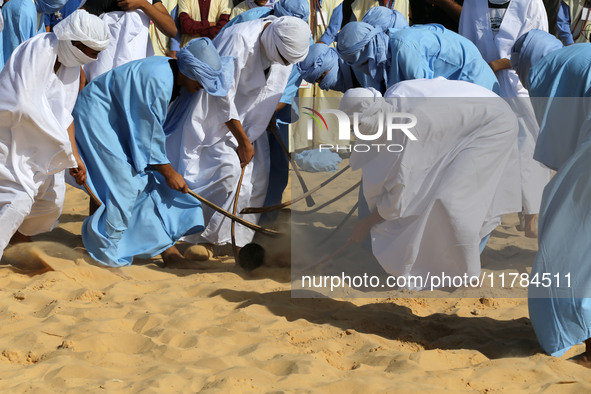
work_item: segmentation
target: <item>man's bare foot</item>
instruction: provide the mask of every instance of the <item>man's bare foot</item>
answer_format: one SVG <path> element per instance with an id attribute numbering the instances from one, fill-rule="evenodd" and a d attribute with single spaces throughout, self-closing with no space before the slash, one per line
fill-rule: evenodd
<path id="1" fill-rule="evenodd" d="M 525 214 L 525 227 L 524 232 L 525 230 L 525 236 L 529 238 L 537 238 L 538 236 L 537 222 L 538 214 Z"/>
<path id="2" fill-rule="evenodd" d="M 161 253 L 162 258 L 164 262 L 165 267 L 169 268 L 186 269 L 195 269 L 199 270 L 207 268 L 203 265 L 197 262 L 188 259 L 183 256 L 175 246 L 171 246 L 170 248 Z"/>
<path id="3" fill-rule="evenodd" d="M 17 244 L 21 243 L 32 242 L 31 236 L 24 235 L 21 233 L 17 231 L 12 237 L 10 241 L 9 240 L 9 244 Z"/>
<path id="4" fill-rule="evenodd" d="M 591 338 L 590 338 L 585 341 L 586 349 L 587 350 L 583 353 L 574 357 L 573 357 L 569 359 L 573 361 L 580 365 L 591 369 Z"/>
<path id="5" fill-rule="evenodd" d="M 196 244 L 198 245 L 193 245 L 188 248 L 185 252 L 184 257 L 191 260 L 202 261 L 206 261 L 213 257 L 213 244 Z"/>

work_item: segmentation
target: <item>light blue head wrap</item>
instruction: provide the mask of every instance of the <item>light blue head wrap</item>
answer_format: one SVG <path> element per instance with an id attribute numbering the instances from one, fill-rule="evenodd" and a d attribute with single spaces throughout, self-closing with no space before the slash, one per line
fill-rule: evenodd
<path id="1" fill-rule="evenodd" d="M 307 56 L 303 61 L 297 64 L 298 69 L 304 80 L 310 83 L 315 83 L 326 71 L 327 73 L 319 83 L 319 87 L 324 90 L 344 91 L 352 85 L 351 72 L 349 66 L 340 59 L 335 49 L 325 44 L 318 43 L 311 46 Z"/>
<path id="2" fill-rule="evenodd" d="M 66 4 L 68 0 L 35 0 L 36 7 L 39 13 L 51 14 L 58 11 Z"/>
<path id="3" fill-rule="evenodd" d="M 360 22 L 350 22 L 342 28 L 337 37 L 337 51 L 340 57 L 355 70 L 370 76 L 378 82 L 384 79 L 388 50 L 389 36 L 379 27 L 374 27 L 368 23 Z"/>
<path id="4" fill-rule="evenodd" d="M 517 71 L 520 80 L 523 86 L 529 89 L 529 71 L 537 62 L 552 52 L 563 47 L 562 42 L 552 35 L 544 31 L 535 29 L 523 35 L 516 41 L 512 49 L 511 60 L 511 65 Z"/>
<path id="5" fill-rule="evenodd" d="M 381 6 L 371 8 L 366 12 L 361 21 L 369 24 L 375 27 L 381 27 L 384 32 L 391 28 L 396 29 L 402 29 L 408 27 L 408 23 L 402 14 L 395 10 Z"/>
<path id="6" fill-rule="evenodd" d="M 304 0 L 280 0 L 275 3 L 274 8 L 274 15 L 278 17 L 285 16 L 292 16 L 297 17 L 307 22 L 309 17 L 310 9 L 308 1 Z"/>
<path id="7" fill-rule="evenodd" d="M 201 37 L 194 39 L 178 53 L 178 65 L 180 72 L 189 78 L 200 83 L 208 94 L 216 96 L 226 96 L 233 82 L 234 66 L 234 58 L 230 57 L 220 57 L 215 47 L 210 39 Z"/>

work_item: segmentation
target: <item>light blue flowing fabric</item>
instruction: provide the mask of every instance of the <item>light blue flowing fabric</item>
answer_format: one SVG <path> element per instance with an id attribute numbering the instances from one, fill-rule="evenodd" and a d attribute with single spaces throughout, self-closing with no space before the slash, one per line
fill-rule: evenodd
<path id="1" fill-rule="evenodd" d="M 324 44 L 315 44 L 310 47 L 307 57 L 301 62 L 296 65 L 303 78 L 310 83 L 315 83 L 326 71 L 327 73 L 319 84 L 319 87 L 324 90 L 333 90 L 343 92 L 353 87 L 353 84 L 350 67 L 339 57 L 335 49 Z"/>
<path id="2" fill-rule="evenodd" d="M 292 16 L 297 17 L 307 22 L 309 17 L 310 11 L 309 2 L 306 0 L 281 0 L 276 2 L 274 6 L 274 15 L 278 17 L 285 16 Z"/>
<path id="3" fill-rule="evenodd" d="M 16 47 L 26 40 L 39 33 L 44 32 L 44 24 L 37 25 L 37 10 L 35 4 L 30 0 L 11 0 L 4 5 L 1 10 L 4 21 L 4 28 L 0 35 L 0 68 L 2 68 Z"/>
<path id="4" fill-rule="evenodd" d="M 361 82 L 366 86 L 371 84 L 383 93 L 389 87 L 399 82 L 412 79 L 431 79 L 441 76 L 451 80 L 459 80 L 474 83 L 499 93 L 498 80 L 474 44 L 467 39 L 437 24 L 425 25 L 415 25 L 409 28 L 398 30 L 390 29 L 386 35 L 381 29 L 362 22 L 351 22 L 344 27 L 339 34 L 337 49 L 339 56 L 357 72 L 367 74 L 372 81 Z"/>
<path id="5" fill-rule="evenodd" d="M 541 127 L 534 158 L 557 171 L 544 190 L 540 212 L 538 241 L 539 247 L 531 274 L 541 279 L 544 275 L 552 279 L 551 286 L 546 287 L 529 284 L 529 313 L 533 328 L 544 351 L 554 356 L 560 356 L 573 346 L 591 337 L 591 243 L 588 238 L 591 231 L 591 111 L 591 44 L 585 43 L 551 51 L 538 61 L 527 60 L 532 66 L 529 72 L 529 90 Z M 554 37 L 539 36 L 536 40 L 549 40 Z M 570 277 L 570 284 L 566 277 L 567 273 Z M 561 282 L 555 281 L 557 274 Z M 522 49 L 528 50 L 527 43 Z"/>
<path id="6" fill-rule="evenodd" d="M 534 64 L 553 51 L 564 47 L 560 40 L 546 32 L 541 30 L 534 29 L 518 38 L 512 49 L 512 53 L 519 54 L 511 57 L 513 62 L 511 67 L 515 68 L 521 82 L 526 89 L 529 89 L 529 81 L 528 79 L 529 71 Z"/>
<path id="7" fill-rule="evenodd" d="M 408 23 L 403 15 L 399 12 L 393 9 L 381 6 L 371 8 L 366 12 L 361 21 L 376 27 L 381 27 L 384 32 L 391 28 L 394 29 L 401 29 L 409 27 Z"/>
<path id="8" fill-rule="evenodd" d="M 93 258 L 108 266 L 123 266 L 131 264 L 134 256 L 147 258 L 157 255 L 171 246 L 183 235 L 204 231 L 204 222 L 200 203 L 190 196 L 169 188 L 161 175 L 147 166 L 157 164 L 167 164 L 163 127 L 172 93 L 174 77 L 169 63 L 170 59 L 165 57 L 150 57 L 125 64 L 98 77 L 83 89 L 78 98 L 73 114 L 75 121 L 77 146 L 87 168 L 89 186 L 103 203 L 94 214 L 84 221 L 82 231 L 84 245 Z"/>
<path id="9" fill-rule="evenodd" d="M 215 96 L 226 96 L 233 83 L 234 69 L 234 58 L 230 57 L 225 57 L 221 58 L 212 42 L 209 38 L 196 38 L 190 41 L 188 45 L 181 49 L 177 56 L 179 71 L 189 78 L 200 83 L 208 94 Z"/>
<path id="10" fill-rule="evenodd" d="M 35 0 L 36 7 L 39 13 L 50 14 L 54 13 L 58 11 L 66 4 L 67 0 Z"/>
<path id="11" fill-rule="evenodd" d="M 387 82 L 387 88 L 403 80 L 424 78 L 431 79 L 442 76 L 450 80 L 457 80 L 469 82 L 482 86 L 498 94 L 499 90 L 498 80 L 490 67 L 482 57 L 476 46 L 468 39 L 437 24 L 415 25 L 409 28 L 390 32 L 389 52 L 390 56 L 390 67 L 388 71 Z"/>

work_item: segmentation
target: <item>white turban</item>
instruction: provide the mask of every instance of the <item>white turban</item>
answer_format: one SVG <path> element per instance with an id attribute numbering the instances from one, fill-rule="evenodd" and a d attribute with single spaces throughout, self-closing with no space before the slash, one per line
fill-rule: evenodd
<path id="1" fill-rule="evenodd" d="M 59 41 L 79 41 L 83 44 L 92 49 L 99 51 L 105 50 L 108 46 L 111 38 L 108 27 L 105 22 L 98 17 L 89 13 L 83 9 L 78 9 L 71 14 L 56 25 L 53 30 Z"/>
<path id="2" fill-rule="evenodd" d="M 308 24 L 302 20 L 298 18 L 290 16 L 284 16 L 274 20 L 266 27 L 261 36 L 261 41 L 265 52 L 270 62 L 288 65 L 303 61 L 307 55 L 310 44 L 310 30 Z M 287 62 L 287 64 L 282 60 L 282 56 Z"/>

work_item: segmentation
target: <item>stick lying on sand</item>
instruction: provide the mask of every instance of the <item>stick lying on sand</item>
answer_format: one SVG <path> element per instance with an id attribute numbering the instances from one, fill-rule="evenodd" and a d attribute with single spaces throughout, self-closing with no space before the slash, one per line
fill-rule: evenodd
<path id="1" fill-rule="evenodd" d="M 263 227 L 253 223 L 247 221 L 235 215 L 233 215 L 222 208 L 204 198 L 191 190 L 189 190 L 189 194 L 197 199 L 204 204 L 225 216 L 253 230 L 269 236 L 277 237 L 282 235 L 282 233 L 269 229 Z"/>
<path id="2" fill-rule="evenodd" d="M 335 197 L 328 201 L 310 210 L 302 211 L 300 211 L 292 210 L 292 214 L 307 214 L 314 213 L 331 204 L 337 201 L 346 195 L 357 189 L 358 189 L 361 184 L 361 180 L 359 182 L 349 188 Z"/>
<path id="3" fill-rule="evenodd" d="M 351 167 L 348 165 L 341 170 L 322 183 L 305 193 L 291 200 L 277 205 L 264 207 L 248 207 L 244 209 L 240 212 L 241 214 L 270 212 L 272 211 L 281 209 L 291 205 L 307 197 L 313 193 L 319 190 L 331 182 Z"/>

